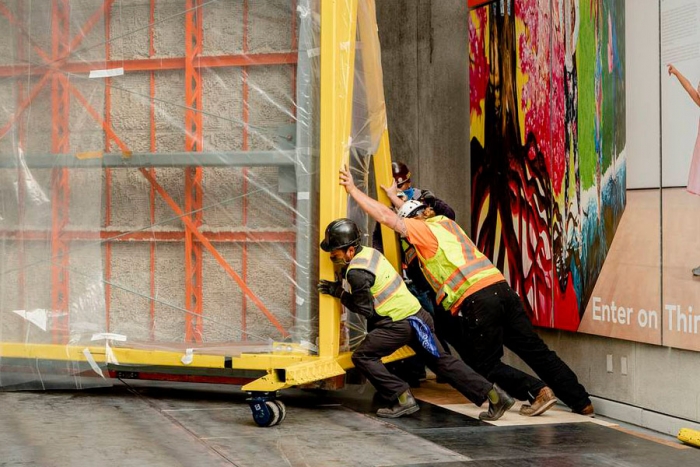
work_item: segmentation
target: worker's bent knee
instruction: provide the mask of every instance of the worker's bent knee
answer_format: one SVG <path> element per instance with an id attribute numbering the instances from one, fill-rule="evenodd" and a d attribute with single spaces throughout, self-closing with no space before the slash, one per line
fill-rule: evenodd
<path id="1" fill-rule="evenodd" d="M 381 360 L 381 357 L 374 355 L 368 355 L 361 352 L 359 353 L 355 352 L 351 357 L 352 362 L 356 366 L 367 366 L 367 365 Z"/>
<path id="2" fill-rule="evenodd" d="M 365 364 L 373 359 L 367 357 L 366 355 L 354 353 L 351 357 L 351 359 L 355 367 L 367 365 Z"/>

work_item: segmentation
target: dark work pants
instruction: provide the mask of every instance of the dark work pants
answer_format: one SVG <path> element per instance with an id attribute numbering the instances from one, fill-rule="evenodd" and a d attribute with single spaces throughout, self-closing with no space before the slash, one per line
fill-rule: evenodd
<path id="1" fill-rule="evenodd" d="M 419 354 L 412 357 L 388 364 L 389 371 L 409 383 L 412 387 L 418 387 L 420 384 L 420 380 L 426 377 L 425 364 Z M 438 320 L 439 316 L 436 316 L 435 310 L 438 305 L 435 302 L 435 293 L 431 290 L 421 290 L 413 284 L 406 285 L 409 290 L 418 300 L 423 309 L 429 313 L 434 320 L 435 332 L 444 350 L 448 353 L 450 353 L 449 347 L 443 337 L 444 332 L 440 326 L 444 323 Z"/>
<path id="2" fill-rule="evenodd" d="M 478 372 L 518 399 L 533 401 L 540 389 L 546 385 L 552 389 L 557 397 L 576 412 L 591 403 L 585 388 L 579 383 L 575 374 L 542 340 L 536 333 L 525 311 L 520 296 L 505 282 L 500 282 L 475 293 L 464 300 L 460 308 L 460 317 L 453 317 L 453 329 L 460 329 L 457 333 L 452 333 L 450 343 L 457 349 L 464 360 Z M 543 381 L 501 362 L 504 345 L 524 361 Z"/>
<path id="3" fill-rule="evenodd" d="M 412 285 L 408 285 L 409 290 L 419 301 L 423 309 L 430 314 L 434 321 L 435 333 L 440 341 L 440 343 L 447 353 L 451 353 L 446 341 L 443 336 L 445 334 L 444 330 L 445 326 L 450 326 L 441 319 L 441 316 L 436 315 L 436 312 L 439 308 L 435 300 L 435 293 L 431 290 L 422 290 Z"/>
<path id="4" fill-rule="evenodd" d="M 443 378 L 473 403 L 480 405 L 484 402 L 493 385 L 459 359 L 445 352 L 434 333 L 433 318 L 422 308 L 415 316 L 427 324 L 431 330 L 440 356 L 436 358 L 422 347 L 415 332 L 407 319 L 394 322 L 387 318 L 379 321 L 352 355 L 352 360 L 355 366 L 373 385 L 384 398 L 392 401 L 409 388 L 408 384 L 389 372 L 380 359 L 389 355 L 404 345 L 409 345 L 423 360 L 432 371 Z"/>

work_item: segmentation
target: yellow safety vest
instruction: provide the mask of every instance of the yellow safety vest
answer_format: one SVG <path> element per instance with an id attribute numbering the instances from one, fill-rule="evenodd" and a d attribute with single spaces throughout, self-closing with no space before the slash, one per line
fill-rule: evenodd
<path id="1" fill-rule="evenodd" d="M 442 305 L 445 310 L 449 310 L 464 297 L 479 290 L 485 286 L 498 282 L 505 279 L 501 273 L 482 252 L 481 253 L 457 223 L 444 216 L 438 216 L 425 220 L 428 226 L 437 239 L 438 243 L 438 250 L 432 258 L 424 258 L 418 248 L 416 251 L 426 278 L 437 295 L 437 303 Z"/>
<path id="2" fill-rule="evenodd" d="M 404 261 L 406 265 L 410 265 L 417 257 L 417 255 L 415 247 L 402 238 L 401 243 L 402 249 L 404 253 Z"/>
<path id="3" fill-rule="evenodd" d="M 375 310 L 378 315 L 391 317 L 392 321 L 398 321 L 413 315 L 419 311 L 421 306 L 417 299 L 410 293 L 401 277 L 385 257 L 375 249 L 367 247 L 362 247 L 361 251 L 355 255 L 349 264 L 346 274 L 353 269 L 360 269 L 368 271 L 375 276 L 375 280 L 370 289 L 373 296 Z"/>

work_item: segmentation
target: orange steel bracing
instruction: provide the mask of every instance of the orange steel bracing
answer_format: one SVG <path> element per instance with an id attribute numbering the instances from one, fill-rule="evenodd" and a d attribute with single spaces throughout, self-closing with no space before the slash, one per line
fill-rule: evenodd
<path id="1" fill-rule="evenodd" d="M 51 180 L 52 202 L 52 229 L 51 252 L 52 261 L 51 276 L 52 285 L 51 302 L 53 318 L 52 323 L 52 337 L 54 343 L 67 343 L 69 328 L 69 243 L 63 236 L 65 228 L 68 224 L 70 196 L 69 173 L 66 168 L 56 168 L 52 170 Z M 69 150 L 69 119 L 70 101 L 68 89 L 69 84 L 65 75 L 56 74 L 52 76 L 52 153 L 57 154 L 67 154 Z M 69 53 L 70 27 L 70 9 L 69 0 L 53 0 L 52 9 L 52 59 L 57 60 Z"/>
<path id="2" fill-rule="evenodd" d="M 154 186 L 158 193 L 171 208 L 181 219 L 194 235 L 211 254 L 224 269 L 237 283 L 241 288 L 245 295 L 252 300 L 276 328 L 281 332 L 286 338 L 289 334 L 282 326 L 277 319 L 248 287 L 238 274 L 228 265 L 223 257 L 218 252 L 207 238 L 203 236 L 189 218 L 156 181 L 149 178 L 148 170 L 143 169 L 139 169 Z"/>
<path id="3" fill-rule="evenodd" d="M 189 152 L 202 152 L 202 83 L 200 69 L 194 66 L 202 52 L 202 19 L 201 0 L 187 0 L 185 19 L 185 52 L 186 56 L 185 71 L 185 150 Z M 202 245 L 194 242 L 194 235 L 190 229 L 186 229 L 185 246 L 185 306 L 189 313 L 185 316 L 186 334 L 185 340 L 198 342 L 202 341 Z M 202 188 L 202 167 L 187 167 L 185 171 L 185 213 L 191 213 L 191 223 L 198 229 L 202 224 L 203 193 Z"/>
<path id="4" fill-rule="evenodd" d="M 56 75 L 52 71 L 48 71 L 32 89 L 28 95 L 18 106 L 18 107 L 9 120 L 0 130 L 0 138 L 3 138 L 13 127 L 18 119 L 20 119 L 27 108 L 42 89 L 49 79 Z"/>
<path id="5" fill-rule="evenodd" d="M 181 70 L 185 68 L 186 58 L 175 57 L 173 58 L 155 58 L 100 61 L 60 62 L 44 66 L 21 64 L 0 66 L 0 77 L 23 75 L 41 75 L 46 73 L 48 69 L 58 68 L 67 73 L 78 74 L 87 73 L 95 69 L 122 67 L 125 72 L 148 71 Z M 223 56 L 201 56 L 193 66 L 198 69 L 204 69 L 224 67 L 234 67 L 289 64 L 293 65 L 297 63 L 297 57 L 295 53 L 261 53 L 257 54 L 235 54 Z M 47 59 L 47 63 L 51 61 Z"/>
<path id="6" fill-rule="evenodd" d="M 84 107 L 89 115 L 102 127 L 105 134 L 105 148 L 108 153 L 113 143 L 125 153 L 131 152 L 111 127 L 110 82 L 106 80 L 104 119 L 87 100 L 69 81 L 67 75 L 99 69 L 123 67 L 125 71 L 146 71 L 150 72 L 151 122 L 151 153 L 156 151 L 155 128 L 155 72 L 163 70 L 186 70 L 186 151 L 202 151 L 202 103 L 201 68 L 297 64 L 296 53 L 235 54 L 222 56 L 200 56 L 202 48 L 202 0 L 187 0 L 186 27 L 186 57 L 155 58 L 154 42 L 155 0 L 150 0 L 149 37 L 149 59 L 110 60 L 109 41 L 110 10 L 115 0 L 105 0 L 83 25 L 75 30 L 79 31 L 72 39 L 70 35 L 70 0 L 51 0 L 51 55 L 42 49 L 31 37 L 24 25 L 24 14 L 20 6 L 15 17 L 0 0 L 0 14 L 16 27 L 19 35 L 46 64 L 40 65 L 22 63 L 0 66 L 0 77 L 22 77 L 42 75 L 30 90 L 19 87 L 17 108 L 6 124 L 0 128 L 0 139 L 18 123 L 23 136 L 21 117 L 47 83 L 51 83 L 52 133 L 52 154 L 69 154 L 69 112 L 71 94 Z M 186 203 L 184 212 L 157 182 L 154 169 L 140 169 L 151 185 L 151 223 L 155 222 L 155 197 L 157 192 L 185 224 L 185 232 L 65 232 L 68 223 L 70 191 L 68 169 L 56 167 L 52 174 L 52 228 L 50 236 L 52 251 L 52 307 L 54 311 L 52 326 L 54 343 L 66 343 L 68 329 L 69 269 L 69 242 L 99 238 L 106 241 L 150 241 L 152 245 L 151 256 L 151 295 L 154 296 L 155 241 L 189 241 L 191 266 L 189 302 L 192 311 L 199 314 L 188 338 L 201 340 L 201 287 L 202 283 L 201 248 L 206 249 L 243 291 L 245 297 L 253 302 L 285 337 L 288 333 L 254 293 L 218 252 L 211 242 L 288 242 L 294 244 L 295 232 L 257 233 L 236 232 L 200 233 L 202 199 L 201 168 L 189 171 L 186 177 Z M 72 51 L 76 50 L 85 36 L 104 17 L 106 34 L 105 61 L 70 61 Z M 47 235 L 41 232 L 1 230 L 0 237 L 21 240 L 47 240 Z M 110 222 L 111 188 L 107 174 L 107 222 Z M 153 338 L 154 303 L 151 299 L 151 334 Z M 109 284 L 106 284 L 106 300 L 109 305 Z M 244 131 L 247 141 L 249 128 L 246 120 Z M 110 274 L 109 256 L 105 273 Z M 21 136 L 20 147 L 24 144 Z"/>
<path id="7" fill-rule="evenodd" d="M 157 192 L 166 203 L 180 219 L 202 245 L 214 258 L 220 265 L 239 286 L 245 295 L 253 301 L 268 319 L 281 333 L 285 338 L 289 334 L 282 326 L 277 319 L 248 287 L 247 285 L 241 278 L 225 260 L 208 239 L 199 231 L 198 227 L 194 225 L 189 215 L 183 211 L 180 207 L 157 181 L 153 178 L 148 170 L 141 168 L 139 170 L 153 186 Z M 100 124 L 117 146 L 125 153 L 131 153 L 128 147 L 114 132 L 112 128 L 107 126 L 105 121 L 90 105 L 86 99 L 76 88 L 71 86 L 70 91 L 92 117 L 96 121 Z"/>

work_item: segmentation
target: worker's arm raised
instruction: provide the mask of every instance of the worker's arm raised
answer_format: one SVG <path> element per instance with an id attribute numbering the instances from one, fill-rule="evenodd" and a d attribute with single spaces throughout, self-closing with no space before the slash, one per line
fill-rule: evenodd
<path id="1" fill-rule="evenodd" d="M 397 232 L 402 236 L 406 236 L 406 228 L 403 220 L 393 211 L 388 207 L 370 197 L 357 188 L 354 183 L 351 173 L 347 167 L 343 166 L 340 170 L 340 184 L 344 186 L 347 193 L 357 202 L 358 206 L 362 209 L 376 221 L 392 229 Z"/>

